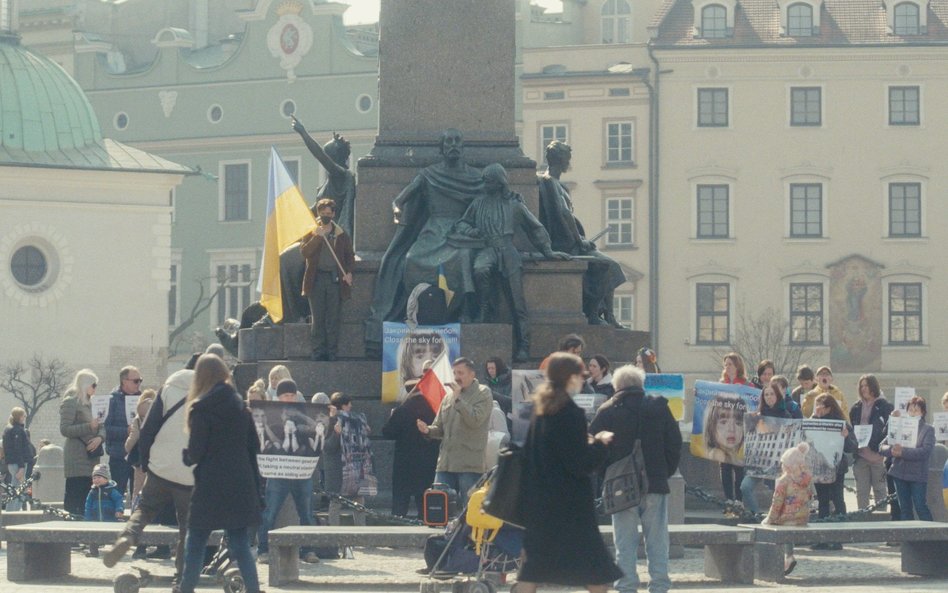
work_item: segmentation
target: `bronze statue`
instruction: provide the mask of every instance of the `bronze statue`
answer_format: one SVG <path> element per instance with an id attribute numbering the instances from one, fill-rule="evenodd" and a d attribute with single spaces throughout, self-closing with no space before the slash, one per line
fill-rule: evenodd
<path id="1" fill-rule="evenodd" d="M 549 233 L 553 249 L 589 260 L 588 267 L 583 279 L 583 312 L 591 325 L 611 325 L 618 328 L 624 327 L 614 318 L 613 301 L 614 290 L 626 280 L 623 271 L 616 261 L 597 250 L 594 243 L 586 239 L 581 222 L 575 217 L 568 189 L 560 181 L 561 174 L 569 169 L 571 157 L 571 148 L 568 144 L 554 140 L 546 148 L 545 152 L 548 168 L 545 173 L 538 175 L 540 202 L 540 220 Z"/>
<path id="2" fill-rule="evenodd" d="M 570 259 L 569 254 L 552 251 L 549 234 L 536 217 L 527 209 L 520 195 L 510 190 L 506 170 L 499 164 L 491 164 L 484 169 L 483 176 L 485 193 L 474 200 L 464 215 L 455 225 L 450 239 L 452 243 L 478 248 L 474 260 L 474 279 L 479 310 L 476 322 L 493 322 L 491 296 L 494 292 L 493 279 L 496 272 L 504 279 L 502 288 L 506 294 L 514 318 L 515 346 L 514 361 L 528 360 L 530 338 L 527 309 L 523 290 L 521 254 L 514 244 L 514 232 L 519 228 L 547 259 Z"/>
<path id="3" fill-rule="evenodd" d="M 461 316 L 474 291 L 470 249 L 448 245 L 447 236 L 455 222 L 461 218 L 474 198 L 484 191 L 480 172 L 463 161 L 463 136 L 457 129 L 448 129 L 442 133 L 440 147 L 443 160 L 421 170 L 411 183 L 401 191 L 392 204 L 398 228 L 382 259 L 374 290 L 371 314 L 366 323 L 366 351 L 371 355 L 381 355 L 382 321 L 403 320 L 407 296 L 418 283 L 437 285 L 439 271 L 444 273 L 449 289 L 456 294 L 448 312 L 455 317 Z"/>
<path id="4" fill-rule="evenodd" d="M 354 203 L 356 196 L 356 186 L 355 177 L 348 167 L 348 162 L 350 155 L 350 143 L 343 137 L 333 132 L 332 140 L 321 146 L 310 136 L 301 122 L 294 117 L 291 117 L 292 129 L 300 135 L 310 152 L 327 171 L 327 181 L 317 189 L 313 208 L 314 216 L 318 216 L 315 210 L 315 203 L 324 198 L 331 199 L 336 203 L 337 211 L 335 222 L 343 228 L 350 238 L 353 237 L 354 213 Z"/>

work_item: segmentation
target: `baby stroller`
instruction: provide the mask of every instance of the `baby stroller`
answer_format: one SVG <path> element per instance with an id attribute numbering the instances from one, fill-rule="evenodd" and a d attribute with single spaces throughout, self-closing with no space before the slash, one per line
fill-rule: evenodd
<path id="1" fill-rule="evenodd" d="M 218 585 L 222 586 L 225 593 L 244 593 L 246 589 L 244 581 L 236 564 L 230 556 L 225 536 L 208 560 L 207 556 L 205 564 L 200 575 L 214 577 Z M 138 571 L 138 575 L 130 571 L 124 572 L 115 577 L 113 584 L 114 593 L 138 593 L 140 588 L 149 586 L 155 578 L 150 571 L 133 565 L 132 570 Z"/>
<path id="2" fill-rule="evenodd" d="M 498 585 L 505 583 L 506 574 L 520 569 L 523 531 L 481 511 L 481 505 L 488 490 L 493 469 L 478 480 L 462 513 L 447 526 L 443 536 L 431 536 L 425 547 L 425 558 L 428 565 L 428 580 L 421 582 L 420 593 L 441 593 L 442 581 L 452 581 L 451 593 L 496 593 Z"/>

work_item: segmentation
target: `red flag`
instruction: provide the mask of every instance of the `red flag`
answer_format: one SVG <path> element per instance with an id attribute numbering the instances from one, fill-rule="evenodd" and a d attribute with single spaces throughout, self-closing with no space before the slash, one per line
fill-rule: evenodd
<path id="1" fill-rule="evenodd" d="M 440 408 L 441 403 L 446 393 L 444 386 L 439 378 L 432 368 L 429 368 L 423 375 L 417 384 L 416 387 L 435 413 L 437 414 Z"/>

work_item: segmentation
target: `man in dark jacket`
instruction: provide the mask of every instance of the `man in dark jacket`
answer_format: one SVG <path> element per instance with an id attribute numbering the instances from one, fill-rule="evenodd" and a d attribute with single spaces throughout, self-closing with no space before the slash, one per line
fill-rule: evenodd
<path id="1" fill-rule="evenodd" d="M 111 394 L 107 415 L 105 420 L 106 432 L 106 452 L 109 456 L 109 466 L 112 478 L 119 490 L 124 494 L 127 490 L 128 481 L 131 474 L 131 467 L 126 460 L 125 442 L 128 436 L 129 426 L 128 418 L 126 414 L 126 397 L 140 395 L 142 378 L 138 368 L 131 366 L 126 366 L 120 370 L 120 384 Z"/>
<path id="2" fill-rule="evenodd" d="M 668 570 L 669 543 L 667 501 L 670 492 L 668 480 L 676 471 L 679 463 L 682 441 L 679 427 L 663 397 L 646 397 L 643 389 L 645 373 L 633 365 L 626 365 L 613 372 L 614 396 L 601 407 L 589 428 L 591 435 L 606 430 L 616 435 L 609 449 L 608 465 L 632 453 L 635 441 L 640 438 L 649 483 L 645 500 L 639 506 L 615 513 L 611 516 L 615 535 L 616 561 L 625 576 L 614 584 L 619 593 L 635 592 L 638 586 L 636 567 L 639 524 L 644 534 L 648 564 L 650 593 L 666 593 L 671 586 Z"/>
<path id="3" fill-rule="evenodd" d="M 863 425 L 872 425 L 871 434 L 867 446 L 859 448 L 853 467 L 856 489 L 858 508 L 863 509 L 869 506 L 870 490 L 877 502 L 887 497 L 887 473 L 885 459 L 879 452 L 879 447 L 886 435 L 888 419 L 894 407 L 882 394 L 877 378 L 871 374 L 861 376 L 858 383 L 859 399 L 849 411 L 850 422 L 854 428 Z"/>

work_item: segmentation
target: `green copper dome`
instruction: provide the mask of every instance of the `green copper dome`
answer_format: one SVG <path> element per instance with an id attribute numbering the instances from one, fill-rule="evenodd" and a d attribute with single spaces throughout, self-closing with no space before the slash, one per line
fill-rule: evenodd
<path id="1" fill-rule="evenodd" d="M 55 154 L 101 145 L 102 136 L 95 113 L 78 84 L 58 65 L 46 58 L 31 52 L 8 39 L 0 39 L 0 146 L 12 153 L 18 152 Z"/>

